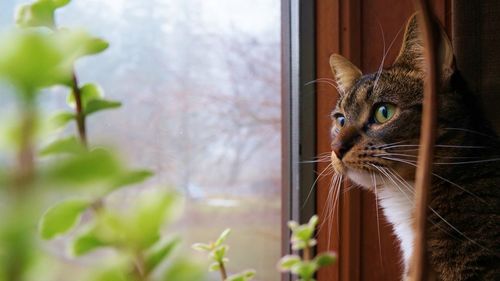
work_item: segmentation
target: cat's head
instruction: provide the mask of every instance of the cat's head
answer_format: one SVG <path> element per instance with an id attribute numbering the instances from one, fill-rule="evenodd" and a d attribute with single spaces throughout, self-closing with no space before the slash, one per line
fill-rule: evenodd
<path id="1" fill-rule="evenodd" d="M 408 22 L 400 52 L 392 66 L 375 73 L 363 75 L 359 69 L 345 58 L 336 54 L 331 56 L 330 63 L 340 94 L 336 107 L 332 112 L 332 164 L 336 172 L 347 175 L 353 181 L 363 186 L 368 187 L 372 186 L 372 174 L 380 174 L 394 172 L 408 180 L 413 179 L 415 166 L 407 163 L 413 163 L 417 154 L 417 147 L 411 145 L 418 144 L 419 139 L 425 71 L 423 41 L 416 14 Z M 453 55 L 450 42 L 443 31 L 439 56 L 442 63 L 443 83 L 447 83 L 453 71 Z M 391 159 L 410 160 L 405 163 Z"/>

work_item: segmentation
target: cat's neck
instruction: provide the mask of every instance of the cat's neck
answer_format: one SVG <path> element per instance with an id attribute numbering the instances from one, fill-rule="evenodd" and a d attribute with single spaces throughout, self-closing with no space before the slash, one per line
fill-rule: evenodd
<path id="1" fill-rule="evenodd" d="M 385 185 L 380 188 L 377 195 L 380 206 L 382 209 L 386 218 L 390 222 L 393 227 L 394 231 L 400 242 L 400 246 L 403 256 L 403 260 L 406 272 L 408 270 L 413 248 L 414 239 L 413 218 L 414 200 L 413 193 L 406 188 L 394 183 L 385 183 Z M 411 188 L 413 191 L 413 182 L 410 182 Z"/>
<path id="2" fill-rule="evenodd" d="M 412 227 L 413 223 L 414 195 L 413 197 L 414 183 L 410 181 L 403 182 L 396 178 L 391 179 L 379 177 L 373 178 L 370 174 L 354 170 L 350 170 L 348 173 L 349 178 L 355 183 L 365 188 L 373 191 L 384 214 L 393 227 L 394 231 L 400 242 L 400 246 L 403 256 L 403 261 L 405 266 L 405 270 L 408 270 L 409 264 L 413 249 L 414 231 Z M 376 185 L 376 190 L 372 187 Z"/>

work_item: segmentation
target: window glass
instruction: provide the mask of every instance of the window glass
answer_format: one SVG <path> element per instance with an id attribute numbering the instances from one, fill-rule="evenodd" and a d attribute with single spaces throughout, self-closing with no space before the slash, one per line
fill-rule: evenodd
<path id="1" fill-rule="evenodd" d="M 174 1 L 164 0 L 73 0 L 71 4 L 59 12 L 57 20 L 60 26 L 82 27 L 110 42 L 110 49 L 98 56 L 79 61 L 76 68 L 81 83 L 97 82 L 102 86 L 106 97 L 124 102 L 121 109 L 104 113 L 105 117 L 88 119 L 89 140 L 93 144 L 113 143 L 126 159 L 138 167 L 150 167 L 157 175 L 145 185 L 128 189 L 115 196 L 124 202 L 142 188 L 156 185 L 167 185 L 182 192 L 187 197 L 184 218 L 177 226 L 186 245 L 215 239 L 222 230 L 228 227 L 234 229 L 228 241 L 230 247 L 230 272 L 254 267 L 257 271 L 257 280 L 279 280 L 275 265 L 280 256 L 281 193 L 280 76 L 280 0 L 219 0 L 213 1 L 191 0 Z M 0 1 L 0 24 L 3 29 L 12 21 L 12 12 L 18 4 L 26 1 Z M 66 89 L 55 89 L 46 94 L 45 108 L 49 110 L 66 107 L 60 95 Z"/>

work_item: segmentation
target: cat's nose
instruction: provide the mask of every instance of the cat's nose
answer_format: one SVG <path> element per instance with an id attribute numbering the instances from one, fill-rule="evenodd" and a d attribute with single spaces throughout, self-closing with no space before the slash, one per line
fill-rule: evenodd
<path id="1" fill-rule="evenodd" d="M 337 142 L 333 142 L 331 146 L 332 151 L 334 152 L 337 157 L 337 158 L 341 160 L 344 156 L 350 149 L 352 146 L 353 145 L 349 146 L 345 144 L 346 143 L 339 141 L 335 141 Z"/>
<path id="2" fill-rule="evenodd" d="M 359 139 L 360 135 L 358 131 L 355 127 L 347 127 L 343 128 L 334 140 L 331 145 L 331 149 L 340 160 L 344 157 L 347 152 L 352 148 Z"/>

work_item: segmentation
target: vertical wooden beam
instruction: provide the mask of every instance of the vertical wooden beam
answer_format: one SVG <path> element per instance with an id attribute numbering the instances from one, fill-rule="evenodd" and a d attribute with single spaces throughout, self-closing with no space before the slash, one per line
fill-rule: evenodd
<path id="1" fill-rule="evenodd" d="M 332 78 L 332 74 L 328 63 L 330 54 L 340 52 L 340 36 L 339 1 L 318 0 L 316 3 L 316 43 L 317 47 L 316 58 L 317 79 Z M 339 226 L 340 228 L 339 204 L 336 205 L 336 209 L 332 212 L 333 202 L 329 196 L 333 191 L 330 186 L 332 178 L 323 176 L 319 178 L 317 185 L 317 212 L 320 218 L 320 224 L 318 236 L 318 247 L 319 251 L 335 251 L 339 253 L 340 243 Z M 331 120 L 329 115 L 337 100 L 338 94 L 334 88 L 328 82 L 318 82 L 316 90 L 317 100 L 317 151 L 321 153 L 330 152 L 330 134 Z M 318 280 L 340 280 L 340 259 L 336 265 L 321 269 L 318 274 Z M 320 172 L 328 168 L 329 163 L 324 163 L 320 162 L 317 166 L 317 171 Z"/>
<path id="2" fill-rule="evenodd" d="M 361 190 L 357 189 L 353 189 L 343 194 L 341 205 L 341 237 L 342 241 L 340 249 L 340 254 L 343 260 L 340 265 L 340 280 L 360 280 L 360 246 L 361 242 L 360 238 L 361 222 Z M 340 12 L 339 16 L 341 20 L 340 32 L 340 53 L 356 65 L 361 65 L 361 0 L 342 0 L 340 3 Z"/>
<path id="3" fill-rule="evenodd" d="M 360 280 L 360 261 L 361 195 L 360 190 L 355 189 L 345 192 L 346 188 L 341 188 L 338 209 L 334 212 L 340 216 L 328 217 L 327 210 L 333 203 L 325 200 L 331 190 L 328 181 L 320 181 L 318 188 L 318 197 L 323 199 L 318 201 L 318 212 L 322 220 L 334 227 L 320 233 L 319 241 L 321 249 L 333 248 L 341 256 L 335 269 L 321 270 L 318 277 L 321 280 Z M 327 62 L 330 55 L 334 53 L 341 54 L 359 66 L 361 62 L 361 0 L 337 0 L 333 1 L 317 1 L 317 43 L 319 47 L 317 54 L 317 60 L 321 62 Z M 318 142 L 319 151 L 328 151 L 330 138 L 329 134 L 330 122 L 328 116 L 335 103 L 338 93 L 332 96 L 333 90 L 320 84 L 317 89 L 318 97 Z M 328 64 L 318 64 L 318 78 L 331 77 L 331 73 Z M 326 165 L 318 165 L 320 170 L 324 169 Z M 327 108 L 324 103 L 332 105 Z"/>
<path id="4" fill-rule="evenodd" d="M 424 41 L 424 57 L 426 73 L 424 85 L 424 94 L 422 118 L 420 142 L 420 148 L 418 156 L 418 163 L 416 172 L 415 191 L 416 208 L 415 211 L 415 237 L 414 248 L 410 270 L 410 279 L 413 281 L 425 281 L 434 280 L 430 266 L 428 262 L 426 238 L 427 225 L 428 203 L 430 200 L 431 175 L 434 155 L 434 144 L 437 132 L 437 114 L 438 108 L 437 93 L 440 74 L 440 70 L 437 66 L 442 65 L 438 57 L 439 29 L 428 1 L 426 0 L 415 0 L 417 10 L 421 11 L 419 19 Z"/>

